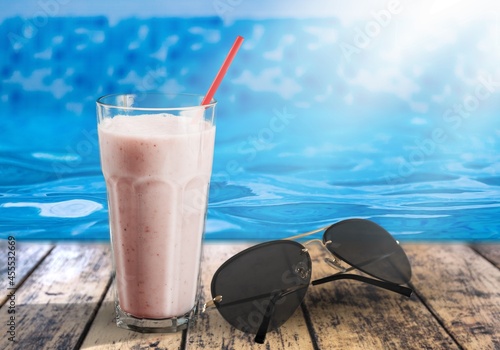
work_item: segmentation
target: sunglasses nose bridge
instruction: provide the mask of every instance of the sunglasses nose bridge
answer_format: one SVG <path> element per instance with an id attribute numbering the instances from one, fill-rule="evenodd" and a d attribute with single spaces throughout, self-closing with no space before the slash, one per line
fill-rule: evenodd
<path id="1" fill-rule="evenodd" d="M 337 257 L 329 248 L 328 250 L 328 245 L 332 244 L 332 242 L 333 241 L 329 240 L 321 243 L 324 249 L 328 252 L 331 257 L 325 257 L 324 260 L 328 265 L 334 268 L 340 272 L 338 273 L 344 273 L 349 271 L 349 269 L 341 265 L 342 260 Z"/>
<path id="2" fill-rule="evenodd" d="M 343 267 L 339 261 L 334 257 L 333 259 L 326 257 L 325 256 L 324 260 L 328 265 L 338 270 L 342 273 L 347 272 L 347 268 Z"/>
<path id="3" fill-rule="evenodd" d="M 331 240 L 325 241 L 318 239 L 313 239 L 304 243 L 304 246 L 309 245 L 315 243 L 319 244 L 322 248 L 323 249 L 327 251 L 330 257 L 325 257 L 323 260 L 330 266 L 334 268 L 339 271 L 339 273 L 349 272 L 349 269 L 342 266 L 341 261 L 338 257 L 335 256 L 332 252 L 327 246 L 333 242 Z M 303 248 L 300 255 L 304 254 L 308 254 L 308 250 L 307 248 Z"/>

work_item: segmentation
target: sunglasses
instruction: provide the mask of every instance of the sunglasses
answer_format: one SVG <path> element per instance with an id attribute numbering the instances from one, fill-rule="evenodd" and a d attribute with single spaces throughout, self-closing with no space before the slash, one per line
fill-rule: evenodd
<path id="1" fill-rule="evenodd" d="M 208 308 L 215 307 L 226 321 L 236 328 L 247 333 L 256 334 L 254 342 L 263 343 L 267 332 L 277 329 L 289 319 L 302 302 L 310 285 L 317 285 L 337 280 L 348 279 L 362 282 L 410 297 L 413 290 L 400 285 L 410 282 L 411 276 L 411 268 L 407 255 L 390 233 L 374 222 L 363 219 L 347 219 L 335 224 L 283 240 L 277 240 L 263 243 L 247 248 L 229 259 L 215 271 L 211 284 L 212 299 L 204 305 L 202 312 Z M 323 239 L 306 242 L 318 241 L 332 254 L 324 260 L 331 266 L 340 270 L 334 274 L 311 282 L 312 262 L 308 251 L 305 246 L 293 240 L 305 237 L 324 230 Z M 355 269 L 373 277 L 346 273 Z M 345 269 L 339 260 L 351 266 Z"/>

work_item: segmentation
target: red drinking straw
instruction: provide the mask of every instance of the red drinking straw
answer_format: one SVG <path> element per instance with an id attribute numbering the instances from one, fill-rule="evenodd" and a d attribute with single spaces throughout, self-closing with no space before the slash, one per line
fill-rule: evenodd
<path id="1" fill-rule="evenodd" d="M 210 87 L 201 104 L 202 105 L 209 104 L 213 97 L 220 84 L 226 73 L 232 61 L 240 47 L 244 39 L 244 38 L 238 35 L 234 43 L 223 63 L 215 78 Z"/>

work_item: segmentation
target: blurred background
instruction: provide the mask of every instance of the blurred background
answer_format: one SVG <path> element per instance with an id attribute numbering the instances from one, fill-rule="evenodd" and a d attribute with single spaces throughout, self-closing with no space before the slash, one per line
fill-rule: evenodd
<path id="1" fill-rule="evenodd" d="M 490 1 L 442 0 L 413 2 L 405 0 L 344 2 L 332 1 L 197 0 L 183 3 L 171 0 L 140 2 L 129 0 L 119 2 L 62 0 L 29 0 L 15 2 L 0 0 L 0 238 L 15 235 L 17 239 L 42 240 L 109 240 L 105 186 L 100 169 L 96 128 L 95 99 L 109 93 L 151 91 L 205 93 L 237 34 L 246 39 L 217 94 L 217 136 L 206 233 L 206 239 L 269 239 L 285 237 L 353 217 L 368 218 L 384 226 L 400 241 L 500 241 L 500 64 L 500 3 Z"/>

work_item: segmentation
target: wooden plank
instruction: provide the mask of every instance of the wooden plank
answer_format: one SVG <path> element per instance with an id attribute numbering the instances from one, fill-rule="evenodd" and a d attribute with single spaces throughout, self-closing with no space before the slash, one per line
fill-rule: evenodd
<path id="1" fill-rule="evenodd" d="M 215 309 L 208 311 L 200 316 L 194 327 L 188 329 L 186 345 L 186 349 L 261 349 L 265 347 L 269 349 L 296 349 L 300 350 L 313 349 L 312 339 L 308 331 L 306 323 L 301 308 L 281 327 L 277 330 L 267 334 L 266 341 L 264 345 L 254 343 L 254 335 L 246 334 L 234 328 L 223 319 Z M 207 243 L 204 248 L 204 260 L 202 266 L 202 301 L 210 300 L 210 285 L 213 274 L 222 263 L 238 252 L 249 246 L 248 244 L 220 244 Z"/>
<path id="2" fill-rule="evenodd" d="M 92 320 L 103 297 L 110 279 L 111 263 L 110 251 L 107 245 L 57 245 L 20 288 L 15 292 L 15 321 L 16 349 L 70 349 L 77 348 L 81 342 L 88 323 Z M 3 306 L 0 310 L 0 324 L 5 325 L 11 316 Z M 12 342 L 4 335 L 0 340 L 0 349 L 7 349 L 12 348 Z"/>
<path id="3" fill-rule="evenodd" d="M 9 250 L 7 240 L 0 240 L 0 254 L 4 260 L 0 265 L 0 290 L 3 291 L 16 290 L 25 280 L 50 251 L 54 246 L 50 244 L 44 244 L 20 242 L 16 242 L 12 257 L 14 257 L 15 261 L 10 261 L 11 265 L 9 267 L 7 259 Z M 8 297 L 8 293 L 6 292 L 0 295 L 0 305 L 4 304 Z M 14 280 L 8 279 L 8 272 L 11 272 L 11 276 Z M 13 266 L 15 268 L 8 271 L 8 268 Z M 11 284 L 13 282 L 13 287 Z"/>
<path id="4" fill-rule="evenodd" d="M 500 349 L 500 292 L 496 290 L 500 284 L 500 271 L 498 267 L 498 245 L 482 245 L 471 248 L 463 245 L 426 245 L 404 245 L 411 259 L 414 273 L 412 283 L 418 293 L 409 299 L 359 282 L 338 281 L 309 288 L 304 307 L 277 331 L 268 334 L 265 348 L 308 349 L 364 349 L 368 348 L 401 349 L 425 348 L 440 349 L 453 349 L 459 347 L 466 349 Z M 77 349 L 83 341 L 83 349 L 124 349 L 135 348 L 178 349 L 263 348 L 253 342 L 253 337 L 234 329 L 214 309 L 200 316 L 197 323 L 185 333 L 165 334 L 142 334 L 119 329 L 114 322 L 112 292 L 110 288 L 91 326 L 92 321 L 109 282 L 111 267 L 110 253 L 107 245 L 60 245 L 55 248 L 31 274 L 15 293 L 16 347 L 9 341 L 7 336 L 0 337 L 0 349 L 21 348 Z M 249 245 L 205 244 L 202 281 L 202 300 L 208 299 L 210 281 L 215 270 L 227 259 Z M 25 245 L 19 244 L 19 273 L 26 277 L 51 249 L 50 245 Z M 319 260 L 320 255 L 313 246 L 308 246 L 313 258 L 314 278 L 334 273 L 331 268 Z M 10 316 L 7 303 L 0 310 L 0 323 L 6 325 Z M 309 321 L 313 339 L 309 333 L 307 323 Z"/>
<path id="5" fill-rule="evenodd" d="M 414 273 L 412 283 L 423 300 L 458 343 L 465 349 L 500 349 L 500 283 L 500 270 L 470 248 L 464 245 L 452 244 L 448 245 L 413 245 L 405 248 L 411 258 Z"/>
<path id="6" fill-rule="evenodd" d="M 320 349 L 457 349 L 458 347 L 451 337 L 445 332 L 437 321 L 415 294 L 409 298 L 363 283 L 355 281 L 342 280 L 316 286 L 311 286 L 305 301 L 307 314 L 311 321 L 313 331 Z M 317 244 L 308 244 L 308 248 L 313 258 L 313 279 L 330 275 L 338 272 L 321 260 L 329 254 Z"/>
<path id="7" fill-rule="evenodd" d="M 187 331 L 186 344 L 183 343 L 183 333 L 165 334 L 143 334 L 125 330 L 116 327 L 113 317 L 113 305 L 112 290 L 110 290 L 91 327 L 89 332 L 84 341 L 82 348 L 95 350 L 102 349 L 139 349 L 151 347 L 158 349 L 181 349 L 184 345 L 189 349 L 218 349 L 222 347 L 229 348 L 261 348 L 261 344 L 254 344 L 253 336 L 245 334 L 233 328 L 214 310 L 208 312 L 199 316 L 198 321 Z M 311 340 L 302 314 L 299 309 L 297 314 L 276 332 L 269 333 L 267 337 L 268 344 L 272 344 L 272 348 L 277 347 L 291 349 L 312 349 Z M 204 248 L 204 260 L 202 264 L 202 300 L 206 299 L 211 278 L 216 269 L 227 259 L 246 247 L 246 245 L 212 244 L 206 244 Z"/>
<path id="8" fill-rule="evenodd" d="M 114 286 L 111 286 L 102 305 L 99 310 L 82 345 L 82 349 L 91 350 L 102 350 L 107 349 L 111 350 L 126 349 L 182 349 L 183 333 L 161 334 L 156 333 L 146 334 L 131 331 L 123 329 L 117 327 L 114 316 Z"/>
<path id="9" fill-rule="evenodd" d="M 500 244 L 477 244 L 472 246 L 472 248 L 492 263 L 498 268 L 500 269 Z"/>

